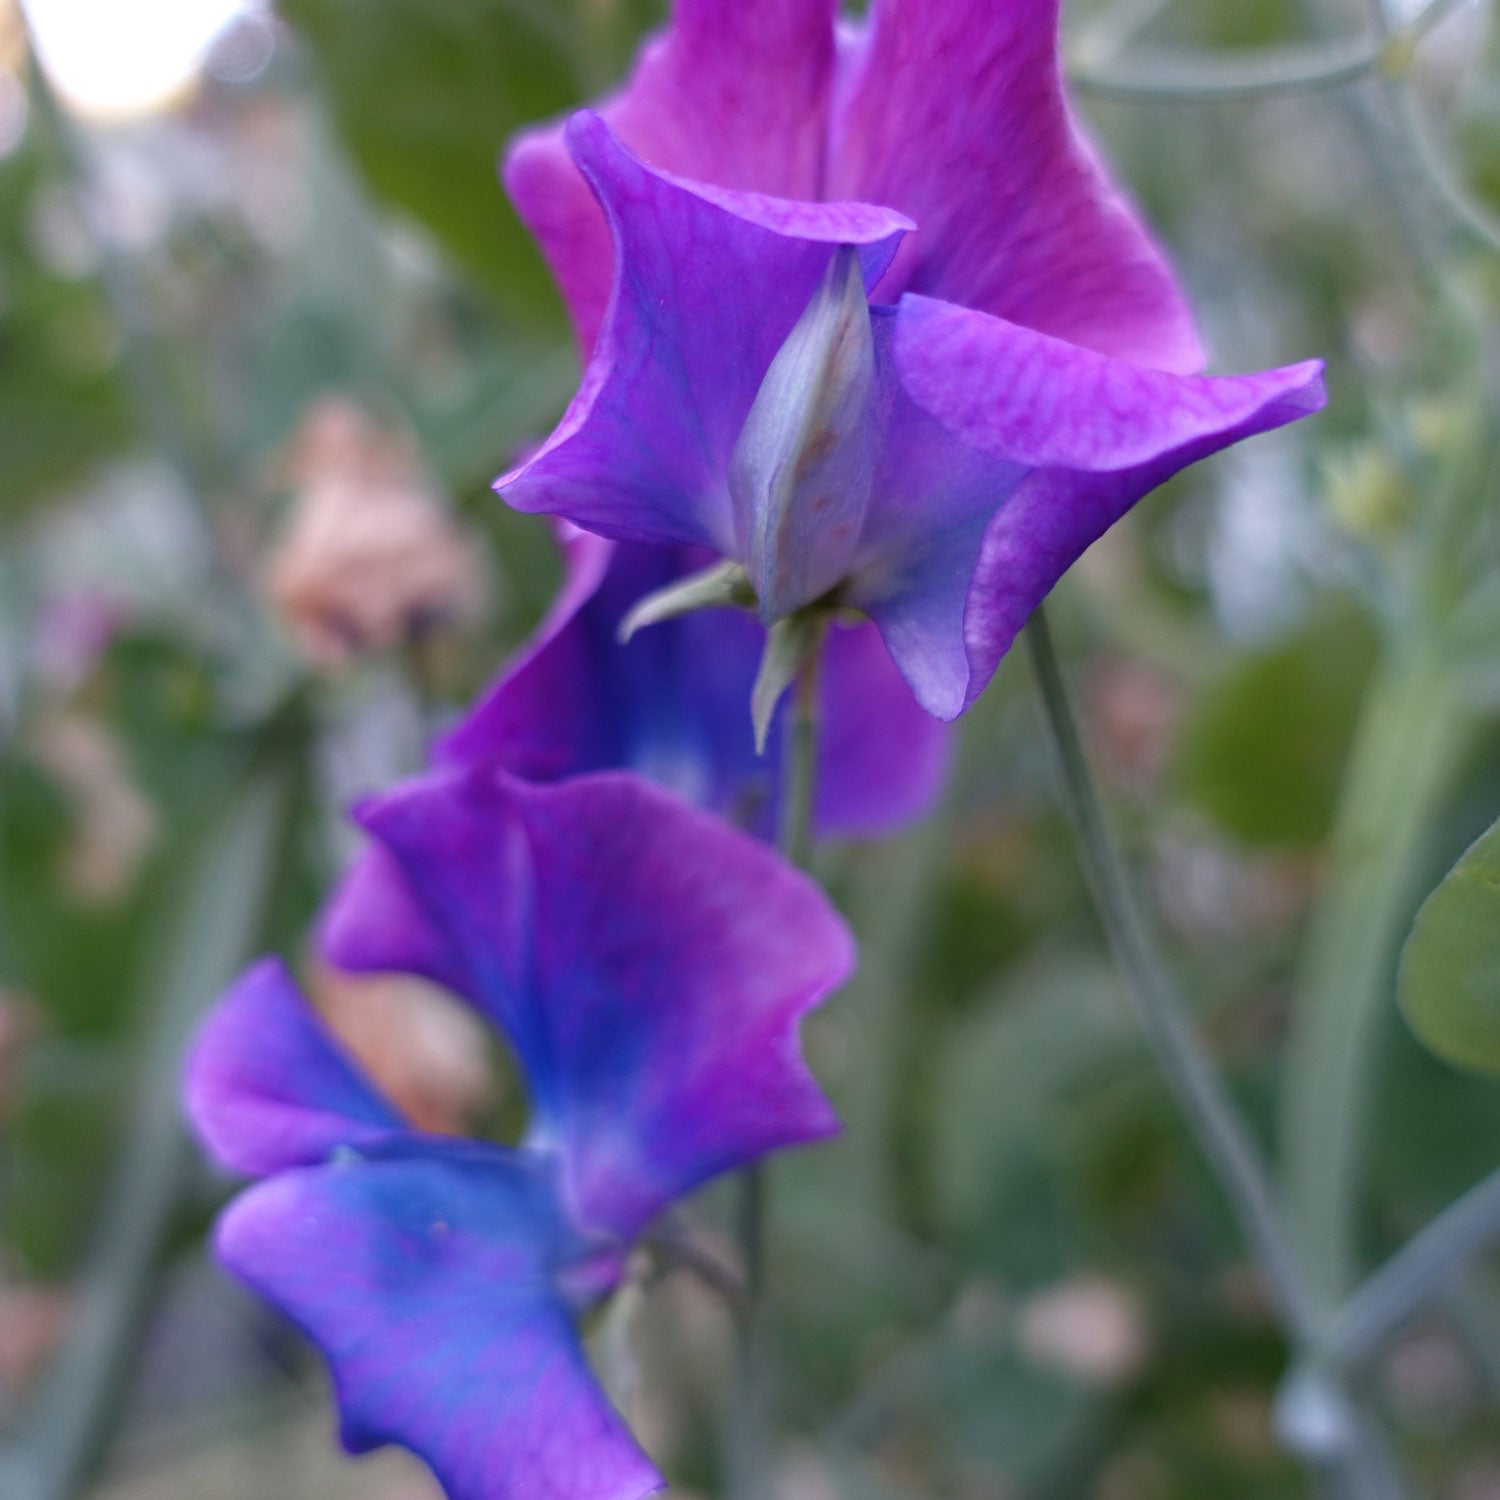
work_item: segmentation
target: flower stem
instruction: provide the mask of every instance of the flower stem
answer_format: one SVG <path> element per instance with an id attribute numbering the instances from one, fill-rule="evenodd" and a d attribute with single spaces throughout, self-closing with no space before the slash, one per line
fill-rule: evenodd
<path id="1" fill-rule="evenodd" d="M 741 1173 L 738 1232 L 743 1265 L 745 1316 L 739 1348 L 737 1397 L 730 1446 L 730 1493 L 737 1500 L 764 1500 L 771 1494 L 767 1464 L 772 1448 L 770 1425 L 771 1358 L 766 1299 L 766 1263 L 771 1207 L 768 1163 L 760 1160 Z M 818 739 L 817 705 L 818 657 L 816 651 L 804 666 L 794 687 L 782 769 L 783 792 L 779 810 L 778 849 L 793 865 L 806 870 L 812 858 Z"/>
<path id="2" fill-rule="evenodd" d="M 1310 1341 L 1314 1332 L 1313 1311 L 1292 1246 L 1282 1224 L 1261 1157 L 1222 1082 L 1188 1022 L 1150 934 L 1106 819 L 1085 755 L 1044 610 L 1039 608 L 1024 631 L 1044 716 L 1059 761 L 1064 796 L 1091 892 L 1140 1024 L 1201 1149 L 1221 1183 L 1291 1335 L 1299 1343 Z"/>
<path id="3" fill-rule="evenodd" d="M 1361 1285 L 1341 1310 L 1325 1342 L 1325 1358 L 1346 1367 L 1357 1366 L 1379 1352 L 1392 1335 L 1443 1291 L 1451 1276 L 1467 1261 L 1500 1237 L 1500 1174 L 1499 1170 L 1484 1179 L 1435 1218 Z"/>
<path id="4" fill-rule="evenodd" d="M 778 848 L 793 865 L 805 871 L 810 865 L 813 851 L 813 823 L 817 760 L 817 694 L 818 660 L 815 655 L 802 670 L 794 690 L 785 761 L 785 790 L 780 812 Z"/>
<path id="5" fill-rule="evenodd" d="M 1236 55 L 1176 49 L 1141 50 L 1123 57 L 1086 44 L 1068 72 L 1070 81 L 1079 91 L 1102 97 L 1158 101 L 1223 101 L 1336 88 L 1398 71 L 1428 33 L 1467 0 L 1432 0 L 1401 30 L 1381 26 L 1371 35 L 1268 47 Z"/>
<path id="6" fill-rule="evenodd" d="M 1436 653 L 1408 646 L 1384 666 L 1369 689 L 1334 830 L 1329 881 L 1311 924 L 1299 967 L 1287 1051 L 1281 1127 L 1289 1193 L 1310 1282 L 1322 1307 L 1333 1308 L 1353 1286 L 1357 1269 L 1354 1236 L 1371 1067 L 1379 1030 L 1388 1013 L 1392 964 L 1408 917 L 1421 844 L 1462 752 L 1466 716 L 1456 671 Z"/>

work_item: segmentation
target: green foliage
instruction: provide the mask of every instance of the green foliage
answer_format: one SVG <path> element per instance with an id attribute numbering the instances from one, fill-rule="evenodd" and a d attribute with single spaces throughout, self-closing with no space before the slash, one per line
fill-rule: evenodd
<path id="1" fill-rule="evenodd" d="M 991 1234 L 1004 1225 L 989 1253 L 1004 1256 L 1007 1269 L 1034 1275 L 1057 1257 L 1056 1243 L 1033 1244 L 1028 1254 L 1016 1204 L 1026 1201 L 1031 1229 L 1048 1216 L 1036 1200 L 1036 1177 L 1047 1178 L 1071 1095 L 1121 1055 L 1136 1050 L 1127 1012 L 1113 975 L 1093 960 L 1044 955 L 1014 973 L 986 996 L 987 1003 L 955 1023 L 938 1056 L 942 1082 L 934 1100 L 930 1173 L 946 1239 L 955 1233 Z"/>
<path id="2" fill-rule="evenodd" d="M 118 370 L 118 335 L 98 284 L 90 278 L 60 276 L 40 256 L 37 241 L 44 215 L 69 213 L 68 193 L 50 167 L 40 124 L 34 124 L 23 148 L 0 164 L 0 405 L 0 530 L 32 512 L 60 487 L 82 476 L 93 463 L 125 446 L 131 433 L 130 411 Z"/>
<path id="3" fill-rule="evenodd" d="M 1403 952 L 1399 976 L 1400 1003 L 1406 1018 L 1420 1039 L 1435 1053 L 1453 1063 L 1489 1073 L 1500 1073 L 1500 827 L 1498 823 L 1475 842 L 1423 904 Z"/>
<path id="4" fill-rule="evenodd" d="M 288 0 L 283 7 L 315 51 L 343 134 L 377 195 L 415 216 L 435 234 L 461 267 L 523 319 L 557 324 L 557 303 L 539 257 L 501 191 L 496 168 L 506 142 L 521 125 L 559 113 L 582 99 L 577 47 L 582 38 L 563 6 L 506 0 Z"/>
<path id="5" fill-rule="evenodd" d="M 1374 661 L 1375 643 L 1369 627 L 1352 613 L 1320 618 L 1289 639 L 1241 659 L 1200 697 L 1186 730 L 1178 769 L 1186 795 L 1228 832 L 1251 846 L 1296 846 L 1316 843 L 1328 833 L 1338 786 L 1365 684 Z"/>

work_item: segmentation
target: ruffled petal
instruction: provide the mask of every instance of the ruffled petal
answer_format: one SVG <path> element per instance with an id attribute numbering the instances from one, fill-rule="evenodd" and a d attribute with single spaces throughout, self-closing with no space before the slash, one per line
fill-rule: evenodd
<path id="1" fill-rule="evenodd" d="M 646 45 L 628 85 L 601 108 L 624 143 L 647 162 L 675 174 L 732 189 L 795 198 L 817 198 L 822 174 L 833 54 L 834 0 L 678 0 L 672 28 Z M 602 212 L 567 150 L 562 124 L 525 132 L 512 146 L 503 171 L 507 188 L 521 216 L 541 244 L 570 309 L 585 356 L 592 349 L 608 305 L 612 265 L 609 232 Z"/>
<path id="2" fill-rule="evenodd" d="M 568 147 L 605 207 L 615 241 L 615 296 L 580 391 L 551 439 L 525 464 L 496 483 L 504 499 L 518 510 L 557 514 L 591 531 L 624 541 L 697 546 L 733 556 L 736 543 L 728 484 L 729 459 L 771 362 L 812 298 L 842 245 L 858 248 L 867 286 L 881 278 L 910 222 L 897 213 L 867 205 L 802 203 L 688 183 L 648 168 L 621 145 L 599 115 L 584 111 L 568 127 Z"/>
<path id="3" fill-rule="evenodd" d="M 892 322 L 891 360 L 902 400 L 918 410 L 917 424 L 894 422 L 887 428 L 895 445 L 877 492 L 897 498 L 919 497 L 934 466 L 928 438 L 903 448 L 909 433 L 935 424 L 952 444 L 949 472 L 952 491 L 931 509 L 936 520 L 925 539 L 911 524 L 922 520 L 921 506 L 908 503 L 874 517 L 872 535 L 886 550 L 860 583 L 871 599 L 855 598 L 877 621 L 898 664 L 929 712 L 952 719 L 977 697 L 1030 613 L 1073 562 L 1141 497 L 1186 466 L 1242 439 L 1283 425 L 1320 409 L 1324 400 L 1320 363 L 1312 362 L 1243 377 L 1185 377 L 1139 368 L 952 304 L 907 295 Z M 988 483 L 994 518 L 977 505 Z"/>
<path id="4" fill-rule="evenodd" d="M 626 1239 L 667 1203 L 714 1175 L 775 1148 L 817 1138 L 835 1127 L 831 1111 L 800 1055 L 796 1032 L 802 1015 L 846 976 L 853 962 L 852 939 L 817 887 L 753 839 L 629 775 L 597 774 L 546 787 L 527 785 L 488 768 L 428 777 L 365 805 L 360 820 L 399 864 L 409 892 L 450 946 L 445 968 L 464 974 L 455 988 L 505 1029 L 520 1056 L 532 1092 L 534 1144 L 559 1151 L 573 1209 L 583 1223 Z M 345 900 L 329 951 L 333 960 L 349 968 L 360 912 Z"/>
<path id="5" fill-rule="evenodd" d="M 253 1176 L 323 1162 L 338 1148 L 372 1148 L 412 1132 L 410 1126 L 371 1086 L 323 1028 L 280 961 L 266 959 L 246 972 L 203 1023 L 189 1057 L 185 1073 L 185 1108 L 192 1127 L 211 1157 L 228 1170 Z"/>
<path id="6" fill-rule="evenodd" d="M 220 1220 L 216 1249 L 228 1269 L 287 1314 L 325 1353 L 333 1373 L 345 1447 L 356 1454 L 392 1441 L 410 1448 L 428 1463 L 452 1500 L 637 1500 L 662 1488 L 662 1481 L 605 1397 L 589 1368 L 557 1279 L 561 1260 L 575 1250 L 545 1173 L 524 1157 L 488 1148 L 434 1143 L 412 1157 L 366 1161 L 353 1156 L 332 1165 L 283 1173 L 241 1195 Z"/>
<path id="7" fill-rule="evenodd" d="M 875 0 L 868 33 L 832 133 L 828 193 L 888 204 L 911 215 L 920 226 L 878 292 L 887 301 L 908 289 L 967 305 L 1130 362 L 1184 374 L 1202 367 L 1202 353 L 1186 303 L 1165 260 L 1135 214 L 1110 183 L 1071 118 L 1063 93 L 1058 53 L 1058 0 Z"/>

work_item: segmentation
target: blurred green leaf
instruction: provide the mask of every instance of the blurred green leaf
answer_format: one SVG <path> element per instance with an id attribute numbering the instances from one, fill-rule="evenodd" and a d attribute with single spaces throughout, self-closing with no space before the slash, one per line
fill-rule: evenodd
<path id="1" fill-rule="evenodd" d="M 1251 846 L 1311 845 L 1326 836 L 1358 710 L 1377 649 L 1373 633 L 1358 615 L 1344 613 L 1323 617 L 1288 640 L 1239 660 L 1224 678 L 1204 693 L 1186 729 L 1178 768 L 1184 793 L 1227 831 Z"/>
<path id="2" fill-rule="evenodd" d="M 1433 1052 L 1457 1065 L 1500 1074 L 1500 824 L 1495 825 L 1473 844 L 1421 907 L 1402 955 L 1398 984 L 1401 1007 L 1414 1032 Z"/>
<path id="3" fill-rule="evenodd" d="M 318 57 L 343 134 L 377 195 L 419 218 L 475 280 L 499 297 L 510 311 L 532 323 L 558 321 L 556 298 L 535 248 L 511 209 L 497 178 L 497 165 L 507 140 L 521 125 L 559 113 L 583 99 L 576 63 L 584 36 L 566 8 L 548 0 L 311 0 L 283 0 L 282 10 L 298 27 Z"/>
<path id="4" fill-rule="evenodd" d="M 93 463 L 125 446 L 131 431 L 129 404 L 118 372 L 118 336 L 100 288 L 92 278 L 58 275 L 37 247 L 45 241 L 44 224 L 71 211 L 65 190 L 49 171 L 39 125 L 34 125 L 22 150 L 0 163 L 0 529 L 31 513 L 49 494 L 83 475 Z"/>
<path id="5" fill-rule="evenodd" d="M 1096 961 L 1048 956 L 1007 977 L 977 1014 L 956 1024 L 938 1054 L 941 1081 L 932 1106 L 930 1175 L 936 1207 L 947 1237 L 979 1235 L 993 1263 L 1016 1275 L 1043 1279 L 1056 1268 L 1059 1241 L 1068 1235 L 1049 1168 L 1060 1115 L 1070 1109 L 1068 1099 L 1106 1066 L 1135 1055 L 1136 1042 L 1111 969 Z"/>
<path id="6" fill-rule="evenodd" d="M 1293 39 L 1298 33 L 1297 7 L 1292 0 L 1261 0 L 1256 5 L 1204 6 L 1174 7 L 1162 29 L 1174 39 L 1230 49 L 1264 46 Z"/>

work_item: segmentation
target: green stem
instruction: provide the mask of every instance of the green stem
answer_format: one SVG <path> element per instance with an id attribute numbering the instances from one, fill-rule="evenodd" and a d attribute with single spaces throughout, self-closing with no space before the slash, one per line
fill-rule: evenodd
<path id="1" fill-rule="evenodd" d="M 105 1441 L 144 1315 L 166 1234 L 195 1166 L 179 1120 L 179 1076 L 186 1044 L 207 1004 L 231 979 L 257 939 L 284 821 L 287 773 L 278 768 L 255 775 L 209 837 L 183 896 L 164 972 L 156 977 L 157 1007 L 119 1163 L 102 1215 L 95 1254 L 83 1277 L 81 1303 L 66 1341 L 37 1399 L 34 1418 L 22 1447 L 0 1458 L 0 1491 L 10 1500 L 74 1500 Z"/>
<path id="2" fill-rule="evenodd" d="M 1409 57 L 1429 31 L 1459 7 L 1464 0 L 1434 0 L 1399 32 L 1377 27 L 1373 35 L 1269 47 L 1234 56 L 1183 49 L 1144 51 L 1122 57 L 1104 55 L 1094 62 L 1089 47 L 1069 71 L 1070 82 L 1081 91 L 1104 97 L 1162 102 L 1249 99 L 1335 88 L 1378 76 Z"/>
<path id="3" fill-rule="evenodd" d="M 746 1314 L 740 1343 L 736 1403 L 732 1421 L 730 1453 L 730 1491 L 736 1500 L 765 1500 L 771 1493 L 766 1463 L 772 1447 L 770 1424 L 771 1355 L 765 1289 L 770 1207 L 769 1165 L 761 1160 L 741 1173 L 738 1236 L 742 1257 Z M 816 652 L 804 667 L 795 686 L 783 765 L 784 782 L 778 833 L 778 849 L 793 865 L 806 870 L 812 858 L 818 742 L 817 706 L 818 658 Z"/>
<path id="4" fill-rule="evenodd" d="M 913 991 L 923 938 L 931 923 L 940 877 L 951 854 L 952 812 L 948 809 L 927 818 L 898 842 L 879 850 L 861 854 L 851 916 L 860 941 L 860 966 L 844 998 L 848 1013 L 858 1017 L 857 1056 L 850 1069 L 840 1110 L 845 1124 L 840 1146 L 861 1186 L 861 1199 L 874 1219 L 890 1222 L 899 1212 L 893 1162 L 897 1110 L 910 1075 L 901 1047 L 906 1001 Z"/>
<path id="5" fill-rule="evenodd" d="M 813 827 L 817 763 L 817 704 L 818 660 L 816 654 L 799 675 L 795 690 L 785 758 L 786 782 L 777 847 L 794 866 L 805 871 L 810 866 L 813 852 Z"/>
<path id="6" fill-rule="evenodd" d="M 1348 1367 L 1362 1364 L 1380 1351 L 1394 1333 L 1444 1291 L 1453 1275 L 1470 1259 L 1500 1238 L 1500 1174 L 1497 1170 L 1448 1207 L 1362 1284 L 1341 1310 L 1324 1344 L 1326 1358 Z"/>
<path id="7" fill-rule="evenodd" d="M 1306 1343 L 1314 1333 L 1312 1310 L 1297 1259 L 1283 1227 L 1261 1156 L 1213 1065 L 1187 1021 L 1143 915 L 1099 799 L 1080 738 L 1044 609 L 1038 609 L 1024 632 L 1045 718 L 1060 764 L 1063 793 L 1094 902 L 1140 1024 L 1199 1145 L 1222 1186 L 1294 1340 Z"/>
<path id="8" fill-rule="evenodd" d="M 1371 685 L 1356 736 L 1332 841 L 1328 884 L 1312 920 L 1299 966 L 1285 1068 L 1282 1135 L 1289 1198 L 1314 1296 L 1322 1307 L 1335 1307 L 1355 1282 L 1355 1230 L 1370 1079 L 1379 1031 L 1388 1012 L 1391 971 L 1408 916 L 1422 843 L 1455 769 L 1467 735 L 1457 671 L 1437 653 L 1408 648 L 1389 661 Z"/>

